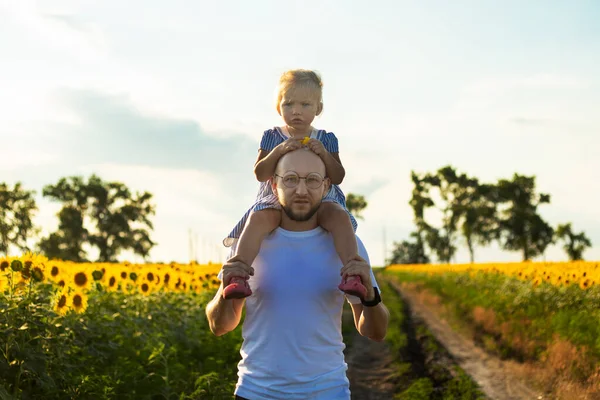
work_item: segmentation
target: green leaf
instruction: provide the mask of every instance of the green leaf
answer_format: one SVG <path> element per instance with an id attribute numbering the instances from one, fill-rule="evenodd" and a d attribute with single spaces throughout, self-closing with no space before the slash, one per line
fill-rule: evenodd
<path id="1" fill-rule="evenodd" d="M 0 387 L 0 400 L 15 400 L 15 398 L 8 393 L 3 387 Z"/>

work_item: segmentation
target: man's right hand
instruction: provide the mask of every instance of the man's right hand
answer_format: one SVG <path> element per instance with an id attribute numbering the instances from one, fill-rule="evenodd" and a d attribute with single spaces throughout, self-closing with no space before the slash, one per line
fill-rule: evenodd
<path id="1" fill-rule="evenodd" d="M 209 302 L 206 308 L 206 313 L 210 328 L 215 335 L 220 336 L 235 329 L 241 320 L 242 310 L 244 302 L 242 299 L 252 293 L 246 281 L 250 276 L 254 275 L 254 270 L 236 256 L 226 261 L 222 268 L 222 283 L 213 300 Z M 227 287 L 235 277 L 240 277 L 237 279 L 244 279 L 243 283 L 232 283 L 229 291 Z"/>
<path id="2" fill-rule="evenodd" d="M 244 279 L 248 279 L 249 277 L 254 275 L 254 269 L 241 260 L 234 256 L 225 263 L 222 268 L 223 272 L 222 277 L 222 281 L 226 287 L 230 282 L 231 278 L 236 277 L 240 277 Z"/>

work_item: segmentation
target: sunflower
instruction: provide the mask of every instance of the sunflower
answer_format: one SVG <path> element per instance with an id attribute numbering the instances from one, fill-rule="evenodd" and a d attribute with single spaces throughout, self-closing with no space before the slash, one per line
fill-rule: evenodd
<path id="1" fill-rule="evenodd" d="M 138 279 L 136 283 L 137 283 L 137 287 L 139 292 L 146 296 L 147 296 L 154 292 L 155 290 L 155 286 L 150 282 L 146 279 L 145 278 L 143 279 Z"/>
<path id="2" fill-rule="evenodd" d="M 4 258 L 0 258 L 0 273 L 3 272 L 4 272 L 9 268 L 10 264 L 8 260 Z"/>
<path id="3" fill-rule="evenodd" d="M 157 277 L 152 271 L 148 270 L 144 272 L 144 277 L 147 282 L 152 285 L 156 285 L 157 279 Z"/>
<path id="4" fill-rule="evenodd" d="M 77 313 L 82 313 L 87 309 L 88 303 L 88 298 L 83 292 L 75 290 L 71 295 L 71 299 L 70 297 L 72 309 L 73 308 Z"/>
<path id="5" fill-rule="evenodd" d="M 53 264 L 50 269 L 50 279 L 54 281 L 56 281 L 60 280 L 61 271 L 61 267 L 57 264 Z"/>
<path id="6" fill-rule="evenodd" d="M 68 311 L 70 309 L 68 293 L 64 290 L 60 291 L 58 291 L 54 299 L 54 304 L 53 309 L 57 314 L 61 315 L 65 315 Z"/>
<path id="7" fill-rule="evenodd" d="M 92 278 L 90 274 L 85 269 L 79 268 L 72 276 L 71 282 L 72 286 L 78 290 L 90 290 L 92 282 Z"/>
<path id="8" fill-rule="evenodd" d="M 561 286 L 563 284 L 563 280 L 562 275 L 557 275 L 559 276 L 556 276 L 554 281 L 554 285 L 559 286 Z"/>
<path id="9" fill-rule="evenodd" d="M 589 289 L 591 286 L 591 281 L 588 279 L 582 279 L 579 283 L 580 288 L 586 290 L 584 289 Z"/>
<path id="10" fill-rule="evenodd" d="M 119 278 L 123 281 L 127 281 L 128 277 L 128 271 L 125 269 L 121 269 L 119 273 Z"/>
<path id="11" fill-rule="evenodd" d="M 180 274 L 174 270 L 170 270 L 165 272 L 161 273 L 162 279 L 162 286 L 166 292 L 171 292 L 175 290 L 175 286 L 179 279 Z"/>
<path id="12" fill-rule="evenodd" d="M 114 291 L 112 292 L 118 291 L 119 287 L 119 281 L 116 274 L 114 272 L 106 275 L 107 279 L 105 286 L 104 286 L 107 291 Z"/>
<path id="13" fill-rule="evenodd" d="M 35 266 L 32 270 L 32 272 L 31 272 L 33 280 L 37 282 L 43 282 L 45 279 L 45 275 L 43 269 L 38 266 Z"/>
<path id="14" fill-rule="evenodd" d="M 21 272 L 21 278 L 23 281 L 27 281 L 31 278 L 31 274 L 33 263 L 32 261 L 28 260 L 23 263 L 23 267 L 20 272 Z"/>

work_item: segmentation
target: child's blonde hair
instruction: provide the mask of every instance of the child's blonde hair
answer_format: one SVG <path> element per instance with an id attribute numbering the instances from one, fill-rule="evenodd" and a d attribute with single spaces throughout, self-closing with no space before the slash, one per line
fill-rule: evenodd
<path id="1" fill-rule="evenodd" d="M 318 100 L 322 108 L 322 89 L 323 85 L 321 77 L 318 72 L 305 69 L 297 69 L 293 70 L 289 70 L 285 72 L 280 76 L 279 83 L 277 87 L 276 106 L 277 111 L 280 112 L 280 105 L 283 95 L 292 87 L 296 86 L 313 87 L 318 93 Z"/>

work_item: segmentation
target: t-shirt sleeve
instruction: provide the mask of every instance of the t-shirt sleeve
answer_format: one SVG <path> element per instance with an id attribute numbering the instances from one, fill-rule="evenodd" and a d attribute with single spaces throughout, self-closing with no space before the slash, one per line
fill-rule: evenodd
<path id="1" fill-rule="evenodd" d="M 264 150 L 268 152 L 271 152 L 279 143 L 277 136 L 278 135 L 275 135 L 272 129 L 271 129 L 264 131 L 260 144 L 260 149 Z"/>
<path id="2" fill-rule="evenodd" d="M 370 260 L 366 249 L 364 245 L 357 235 L 357 240 L 359 255 L 363 258 L 370 264 Z M 360 298 L 356 296 L 344 294 L 349 304 L 360 304 L 361 302 Z M 380 294 L 383 300 L 383 295 L 381 294 L 381 290 L 377 282 L 373 272 L 373 268 L 371 267 L 370 273 L 372 285 L 377 288 Z"/>
<path id="3" fill-rule="evenodd" d="M 323 144 L 326 150 L 331 153 L 339 153 L 339 149 L 338 140 L 334 133 L 330 132 L 328 132 L 322 137 Z"/>

